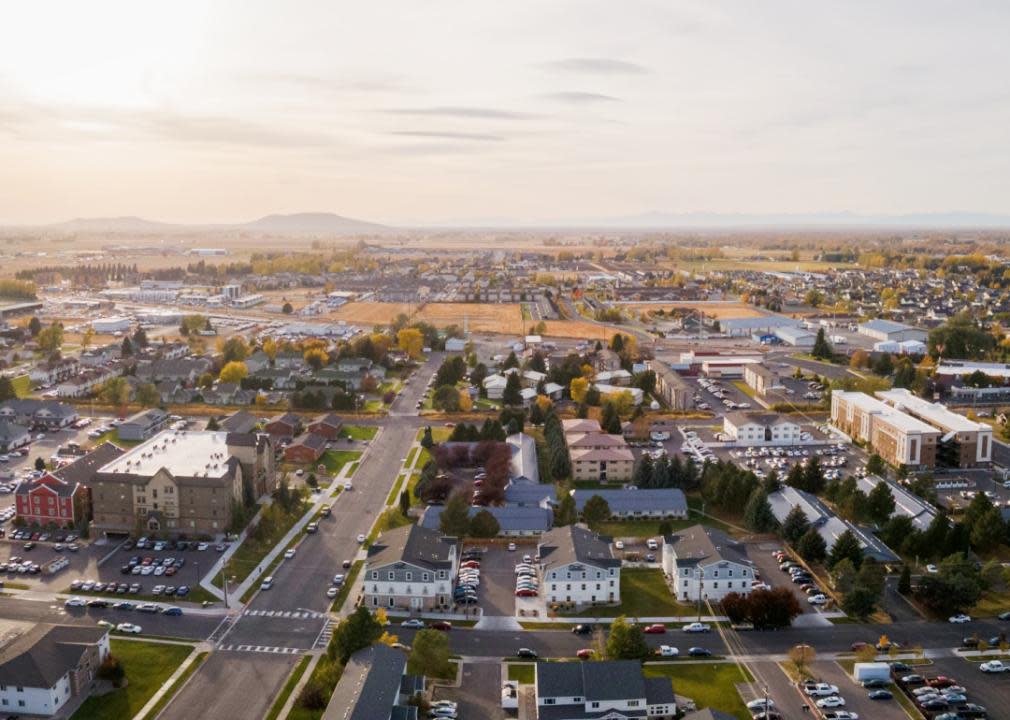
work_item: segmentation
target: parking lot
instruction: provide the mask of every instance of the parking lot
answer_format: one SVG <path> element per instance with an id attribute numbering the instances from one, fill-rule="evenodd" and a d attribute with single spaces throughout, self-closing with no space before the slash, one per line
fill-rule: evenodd
<path id="1" fill-rule="evenodd" d="M 958 470 L 942 474 L 937 474 L 935 484 L 938 502 L 951 510 L 963 510 L 979 492 L 985 493 L 996 506 L 1010 507 L 1010 488 L 1004 486 L 1003 481 L 994 479 L 989 471 L 983 470 Z"/>
<path id="2" fill-rule="evenodd" d="M 1010 674 L 983 674 L 979 669 L 979 662 L 967 662 L 959 657 L 935 658 L 933 666 L 925 668 L 923 674 L 928 677 L 944 675 L 955 679 L 959 685 L 965 687 L 968 701 L 982 706 L 987 709 L 990 718 L 996 719 L 1010 716 Z"/>
<path id="3" fill-rule="evenodd" d="M 75 577 L 98 577 L 98 563 L 114 546 L 107 543 L 82 544 L 77 552 L 64 551 L 60 553 L 53 549 L 54 543 L 36 543 L 34 549 L 25 552 L 25 542 L 5 540 L 0 543 L 0 563 L 8 563 L 14 557 L 41 565 L 64 555 L 69 561 L 69 566 L 52 575 L 7 573 L 0 576 L 4 581 L 30 585 L 36 589 L 44 589 L 60 591 L 66 588 Z"/>
<path id="4" fill-rule="evenodd" d="M 815 608 L 807 602 L 808 597 L 796 584 L 792 583 L 788 574 L 781 571 L 778 562 L 772 555 L 773 550 L 782 549 L 782 543 L 773 543 L 748 544 L 748 556 L 760 574 L 761 580 L 772 587 L 788 587 L 796 597 L 805 613 L 816 612 Z"/>
<path id="5" fill-rule="evenodd" d="M 515 552 L 509 552 L 504 546 L 489 545 L 480 560 L 480 584 L 478 588 L 478 603 L 485 616 L 514 616 L 516 606 L 514 565 L 522 559 L 523 554 L 536 554 L 535 546 L 531 544 L 519 544 Z"/>
<path id="6" fill-rule="evenodd" d="M 436 687 L 433 692 L 433 700 L 450 700 L 458 703 L 457 717 L 461 720 L 502 720 L 507 716 L 501 706 L 501 694 L 503 679 L 501 675 L 501 663 L 469 663 L 464 665 L 462 671 L 462 681 L 459 687 Z"/>
<path id="7" fill-rule="evenodd" d="M 856 682 L 840 665 L 832 661 L 813 662 L 810 667 L 812 673 L 817 680 L 837 686 L 846 703 L 843 709 L 857 713 L 859 717 L 869 720 L 907 720 L 908 716 L 896 698 L 889 700 L 871 700 L 868 696 L 869 691 Z M 893 692 L 898 692 L 897 688 L 893 688 Z"/>

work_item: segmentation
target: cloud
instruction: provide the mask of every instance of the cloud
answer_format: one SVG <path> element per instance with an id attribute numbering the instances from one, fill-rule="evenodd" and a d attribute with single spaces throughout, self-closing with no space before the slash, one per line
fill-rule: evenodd
<path id="1" fill-rule="evenodd" d="M 560 92 L 550 93 L 543 96 L 547 99 L 569 104 L 578 105 L 612 102 L 619 102 L 620 98 L 604 94 L 590 92 L 570 91 L 564 91 Z"/>
<path id="2" fill-rule="evenodd" d="M 417 116 L 424 116 L 447 117 L 469 119 L 491 119 L 522 120 L 534 118 L 531 114 L 495 108 L 459 106 L 434 106 L 430 107 L 395 108 L 384 111 L 390 114 Z"/>
<path id="3" fill-rule="evenodd" d="M 500 142 L 505 141 L 505 137 L 499 135 L 479 133 L 453 132 L 441 131 L 422 131 L 412 130 L 410 131 L 395 131 L 389 134 L 404 137 L 450 140 L 478 141 L 489 142 Z"/>
<path id="4" fill-rule="evenodd" d="M 598 75 L 634 75 L 645 74 L 650 71 L 644 66 L 631 62 L 610 58 L 586 58 L 573 57 L 545 63 L 543 65 L 549 69 L 576 73 Z"/>

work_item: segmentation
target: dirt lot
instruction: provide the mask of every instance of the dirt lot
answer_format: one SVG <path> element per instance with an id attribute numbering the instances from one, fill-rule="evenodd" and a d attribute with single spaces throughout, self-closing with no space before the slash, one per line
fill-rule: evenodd
<path id="1" fill-rule="evenodd" d="M 745 303 L 670 302 L 665 304 L 637 303 L 620 304 L 626 308 L 637 311 L 645 311 L 662 309 L 667 312 L 676 309 L 686 309 L 704 312 L 706 316 L 718 319 L 760 317 L 768 314 L 756 307 Z"/>

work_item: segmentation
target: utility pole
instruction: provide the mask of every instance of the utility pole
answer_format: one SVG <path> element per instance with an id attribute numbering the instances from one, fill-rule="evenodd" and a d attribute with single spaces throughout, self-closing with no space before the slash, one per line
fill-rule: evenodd
<path id="1" fill-rule="evenodd" d="M 701 610 L 702 588 L 702 583 L 703 571 L 699 564 L 696 568 L 696 580 L 698 588 L 697 603 L 697 612 L 698 616 L 697 619 L 699 623 L 701 620 Z"/>

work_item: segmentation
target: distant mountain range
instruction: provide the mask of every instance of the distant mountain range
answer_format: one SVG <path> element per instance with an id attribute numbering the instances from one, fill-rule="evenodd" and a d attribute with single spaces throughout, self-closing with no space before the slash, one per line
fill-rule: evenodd
<path id="1" fill-rule="evenodd" d="M 644 214 L 614 218 L 587 224 L 611 228 L 732 228 L 783 227 L 801 228 L 806 227 L 890 227 L 925 228 L 1010 228 L 1010 216 L 981 213 L 957 212 L 892 215 L 867 215 L 847 212 L 835 213 L 767 214 L 736 214 L 702 213 L 671 214 L 654 212 Z"/>
<path id="2" fill-rule="evenodd" d="M 101 234 L 170 234 L 196 232 L 244 232 L 267 235 L 341 235 L 365 233 L 378 233 L 390 230 L 387 226 L 345 217 L 330 213 L 297 213 L 293 214 L 271 214 L 250 222 L 231 224 L 178 224 L 155 221 L 133 216 L 113 217 L 79 218 L 59 223 L 32 227 L 32 229 L 64 233 Z"/>

